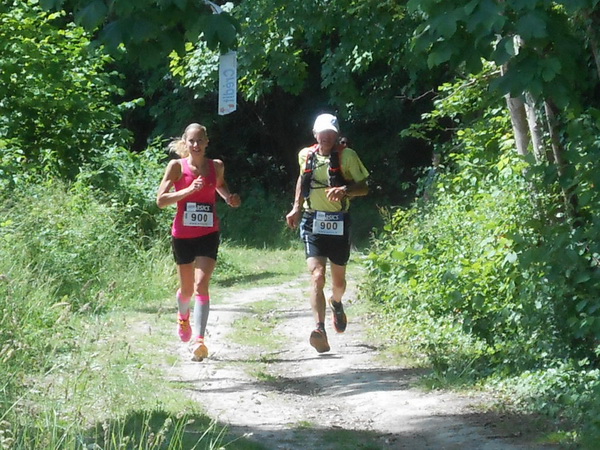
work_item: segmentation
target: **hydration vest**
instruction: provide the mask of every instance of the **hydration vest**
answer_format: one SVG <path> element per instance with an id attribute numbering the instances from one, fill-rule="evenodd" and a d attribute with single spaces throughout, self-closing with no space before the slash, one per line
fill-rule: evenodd
<path id="1" fill-rule="evenodd" d="M 344 147 L 336 145 L 332 150 L 329 160 L 328 175 L 328 183 L 326 187 L 337 187 L 345 185 L 346 181 L 343 177 L 341 167 L 341 158 Z M 307 154 L 305 166 L 301 181 L 301 188 L 302 194 L 305 199 L 309 197 L 312 186 L 313 176 L 313 172 L 316 168 L 317 157 L 316 156 L 318 144 L 314 144 Z"/>

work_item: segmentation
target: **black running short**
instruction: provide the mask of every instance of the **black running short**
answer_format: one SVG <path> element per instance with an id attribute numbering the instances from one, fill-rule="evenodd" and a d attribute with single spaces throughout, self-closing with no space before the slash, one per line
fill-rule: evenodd
<path id="1" fill-rule="evenodd" d="M 218 249 L 220 242 L 220 232 L 215 232 L 207 235 L 195 238 L 178 238 L 172 237 L 172 248 L 175 261 L 177 265 L 193 263 L 196 257 L 206 257 L 217 260 Z"/>
<path id="2" fill-rule="evenodd" d="M 313 233 L 313 224 L 316 213 L 310 212 L 305 212 L 300 223 L 300 235 L 304 243 L 306 258 L 313 257 L 326 257 L 334 264 L 342 266 L 346 265 L 349 259 L 350 253 L 350 241 L 349 236 L 350 218 L 348 213 L 344 213 L 344 231 L 343 235 L 338 236 Z"/>

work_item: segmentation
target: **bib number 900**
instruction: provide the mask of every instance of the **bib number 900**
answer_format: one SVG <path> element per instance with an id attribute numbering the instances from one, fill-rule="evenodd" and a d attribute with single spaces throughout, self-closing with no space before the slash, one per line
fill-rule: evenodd
<path id="1" fill-rule="evenodd" d="M 333 232 L 337 231 L 339 224 L 338 222 L 332 222 L 323 221 L 319 222 L 319 229 L 323 232 L 328 231 Z"/>
<path id="2" fill-rule="evenodd" d="M 336 213 L 317 211 L 313 223 L 313 233 L 316 234 L 340 236 L 344 235 L 344 220 L 343 213 L 338 212 Z"/>
<path id="3" fill-rule="evenodd" d="M 184 226 L 199 227 L 212 227 L 214 223 L 214 216 L 212 204 L 194 203 L 189 201 L 186 205 L 186 209 L 183 215 L 183 222 Z"/>

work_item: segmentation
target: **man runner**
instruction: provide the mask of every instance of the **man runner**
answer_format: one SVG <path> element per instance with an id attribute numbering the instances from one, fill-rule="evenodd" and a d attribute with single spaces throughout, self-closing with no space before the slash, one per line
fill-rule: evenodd
<path id="1" fill-rule="evenodd" d="M 354 150 L 338 145 L 339 126 L 337 118 L 330 114 L 321 114 L 315 119 L 313 133 L 317 143 L 300 151 L 298 156 L 300 172 L 296 185 L 293 207 L 286 217 L 288 227 L 295 228 L 300 224 L 300 235 L 304 243 L 307 265 L 311 276 L 310 303 L 316 325 L 310 336 L 309 343 L 320 353 L 330 351 L 325 326 L 326 305 L 324 291 L 327 260 L 330 262 L 332 293 L 328 300 L 332 315 L 334 328 L 339 334 L 346 330 L 347 320 L 341 301 L 346 289 L 346 266 L 350 253 L 350 241 L 349 237 L 350 219 L 348 211 L 351 198 L 368 194 L 367 180 L 369 173 Z"/>

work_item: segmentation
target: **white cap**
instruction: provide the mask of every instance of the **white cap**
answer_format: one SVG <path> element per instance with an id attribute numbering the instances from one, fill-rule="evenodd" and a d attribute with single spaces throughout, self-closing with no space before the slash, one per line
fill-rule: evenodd
<path id="1" fill-rule="evenodd" d="M 338 121 L 336 117 L 330 114 L 320 114 L 316 119 L 313 128 L 313 132 L 318 133 L 323 131 L 330 130 L 334 131 L 339 134 L 339 128 Z"/>

